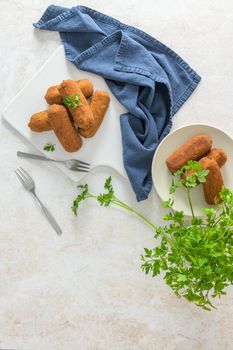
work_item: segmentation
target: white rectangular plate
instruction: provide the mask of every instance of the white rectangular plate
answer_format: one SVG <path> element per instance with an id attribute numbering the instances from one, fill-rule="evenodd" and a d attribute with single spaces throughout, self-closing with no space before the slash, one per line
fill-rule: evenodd
<path id="1" fill-rule="evenodd" d="M 64 46 L 60 46 L 37 73 L 17 95 L 6 108 L 3 112 L 4 119 L 9 123 L 32 144 L 41 152 L 47 156 L 57 159 L 68 159 L 73 158 L 82 160 L 90 163 L 92 169 L 98 166 L 108 166 L 114 169 L 123 176 L 127 177 L 123 164 L 121 135 L 119 115 L 125 113 L 126 109 L 122 106 L 110 91 L 103 78 L 97 75 L 77 69 L 73 64 L 66 60 L 63 47 Z M 32 132 L 27 125 L 32 114 L 40 111 L 45 110 L 49 107 L 44 99 L 45 94 L 49 86 L 58 84 L 64 79 L 88 79 L 93 83 L 95 88 L 109 93 L 111 101 L 103 122 L 101 126 L 94 137 L 89 139 L 83 139 L 83 147 L 77 152 L 73 153 L 69 153 L 64 150 L 53 132 L 51 131 L 40 133 Z M 74 172 L 68 169 L 62 164 L 56 164 L 66 175 L 74 181 L 78 181 L 83 177 L 85 173 Z M 56 144 L 56 149 L 53 153 L 42 150 L 46 143 Z"/>

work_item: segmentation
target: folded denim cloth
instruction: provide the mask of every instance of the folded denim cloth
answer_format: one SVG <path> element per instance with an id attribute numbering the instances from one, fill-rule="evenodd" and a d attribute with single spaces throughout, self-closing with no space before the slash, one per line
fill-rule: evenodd
<path id="1" fill-rule="evenodd" d="M 61 39 L 64 46 L 67 59 L 80 69 L 92 72 L 102 76 L 115 96 L 129 112 L 120 116 L 122 136 L 124 165 L 130 181 L 138 201 L 146 199 L 152 187 L 151 166 L 153 155 L 159 143 L 170 131 L 172 124 L 172 117 L 188 98 L 196 87 L 201 78 L 196 72 L 173 51 L 154 38 L 139 29 L 122 23 L 115 19 L 87 7 L 79 6 L 69 9 L 62 7 L 50 5 L 39 21 L 33 25 L 37 28 L 60 32 Z"/>

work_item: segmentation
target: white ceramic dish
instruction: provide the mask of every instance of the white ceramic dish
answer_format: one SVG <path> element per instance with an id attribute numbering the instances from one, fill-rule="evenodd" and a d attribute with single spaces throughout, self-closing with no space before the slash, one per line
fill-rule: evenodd
<path id="1" fill-rule="evenodd" d="M 208 134 L 213 139 L 213 147 L 223 148 L 228 155 L 228 159 L 226 163 L 221 169 L 225 187 L 233 188 L 233 141 L 231 137 L 221 130 L 209 125 L 199 124 L 191 124 L 177 129 L 172 132 L 161 142 L 154 155 L 152 166 L 152 175 L 154 187 L 162 200 L 166 200 L 173 197 L 175 201 L 174 206 L 174 210 L 183 210 L 186 215 L 190 215 L 190 211 L 186 195 L 181 189 L 178 189 L 174 195 L 169 195 L 169 188 L 172 178 L 172 176 L 167 167 L 165 161 L 168 156 L 188 139 L 200 133 Z M 200 208 L 209 207 L 204 200 L 203 190 L 201 184 L 192 190 L 192 197 L 194 208 L 196 215 L 200 216 L 204 215 Z"/>
<path id="2" fill-rule="evenodd" d="M 57 159 L 65 159 L 74 158 L 86 161 L 92 165 L 92 169 L 98 166 L 107 166 L 114 169 L 123 176 L 127 177 L 123 164 L 121 134 L 119 117 L 121 113 L 125 113 L 126 109 L 120 104 L 110 91 L 103 78 L 94 74 L 79 70 L 72 64 L 66 60 L 63 47 L 60 46 L 38 72 L 16 96 L 5 109 L 2 114 L 5 120 L 9 123 L 32 144 L 41 152 L 47 156 Z M 59 84 L 62 80 L 71 78 L 76 80 L 86 78 L 94 84 L 94 88 L 108 92 L 111 98 L 111 102 L 102 125 L 94 137 L 89 139 L 83 139 L 83 146 L 78 152 L 72 153 L 66 152 L 62 147 L 52 131 L 40 133 L 32 132 L 27 126 L 30 116 L 34 113 L 47 109 L 48 105 L 44 99 L 45 92 L 49 86 Z M 78 181 L 86 174 L 72 171 L 68 169 L 62 164 L 56 164 L 64 173 L 74 181 Z M 56 144 L 56 148 L 55 152 L 49 152 L 43 151 L 43 147 L 47 142 Z"/>

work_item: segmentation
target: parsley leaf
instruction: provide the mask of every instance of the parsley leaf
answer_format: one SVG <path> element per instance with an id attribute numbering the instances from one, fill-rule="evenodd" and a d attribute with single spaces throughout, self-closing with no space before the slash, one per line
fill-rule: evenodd
<path id="1" fill-rule="evenodd" d="M 43 148 L 43 150 L 50 152 L 54 152 L 55 150 L 55 144 L 47 143 Z"/>
<path id="2" fill-rule="evenodd" d="M 100 193 L 97 197 L 97 199 L 101 206 L 109 206 L 111 202 L 114 198 L 114 193 L 113 188 L 111 182 L 111 176 L 107 178 L 105 182 L 104 187 L 107 191 L 106 193 Z"/>
<path id="3" fill-rule="evenodd" d="M 206 180 L 206 176 L 207 176 L 209 171 L 204 169 L 199 170 L 197 171 L 196 176 L 198 180 L 200 183 L 204 183 Z"/>
<path id="4" fill-rule="evenodd" d="M 80 94 L 76 94 L 72 96 L 70 95 L 66 96 L 63 100 L 63 104 L 68 107 L 69 107 L 73 110 L 77 109 L 76 108 L 81 106 L 80 101 Z"/>
<path id="5" fill-rule="evenodd" d="M 84 201 L 87 197 L 88 199 L 88 185 L 86 184 L 84 185 L 80 185 L 77 187 L 82 189 L 82 192 L 74 199 L 73 204 L 71 208 L 74 214 L 77 216 L 78 209 L 80 204 L 80 202 Z"/>

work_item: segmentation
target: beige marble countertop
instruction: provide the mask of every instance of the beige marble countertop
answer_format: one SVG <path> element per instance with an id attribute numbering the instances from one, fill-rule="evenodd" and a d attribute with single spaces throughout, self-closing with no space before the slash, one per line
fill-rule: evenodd
<path id="1" fill-rule="evenodd" d="M 0 189 L 0 348 L 42 350 L 150 350 L 231 350 L 233 346 L 233 293 L 230 287 L 227 296 L 216 302 L 218 310 L 210 312 L 204 312 L 186 301 L 178 300 L 162 279 L 146 277 L 140 270 L 140 254 L 145 246 L 151 247 L 155 244 L 151 230 L 136 219 L 115 208 L 99 208 L 93 201 L 83 205 L 77 218 L 72 215 L 70 207 L 76 192 L 75 186 L 56 168 L 49 164 L 16 159 L 16 150 L 33 151 L 33 147 L 5 123 L 1 121 L 0 132 Z M 149 0 L 145 1 L 133 0 L 122 1 L 116 0 L 83 0 L 82 4 L 92 7 L 140 28 L 156 37 L 180 54 L 203 78 L 195 92 L 174 118 L 174 127 L 193 122 L 206 122 L 222 128 L 233 136 L 233 99 L 231 90 L 233 85 L 233 2 L 229 0 Z M 57 33 L 33 30 L 32 23 L 38 19 L 49 4 L 50 0 L 1 0 L 0 46 L 0 83 L 1 109 L 9 102 L 60 44 L 60 40 Z M 121 197 L 157 222 L 162 213 L 158 196 L 153 191 L 147 201 L 137 204 L 128 182 L 123 182 L 117 174 L 107 170 L 99 170 L 94 174 L 89 174 L 86 179 L 93 190 L 99 191 L 106 176 L 112 174 L 115 187 Z M 65 233 L 60 238 L 55 235 L 41 214 L 32 198 L 24 191 L 13 172 L 18 165 L 23 165 L 35 178 L 40 197 L 60 220 Z M 76 1 L 65 0 L 54 3 L 68 6 L 77 5 Z"/>

